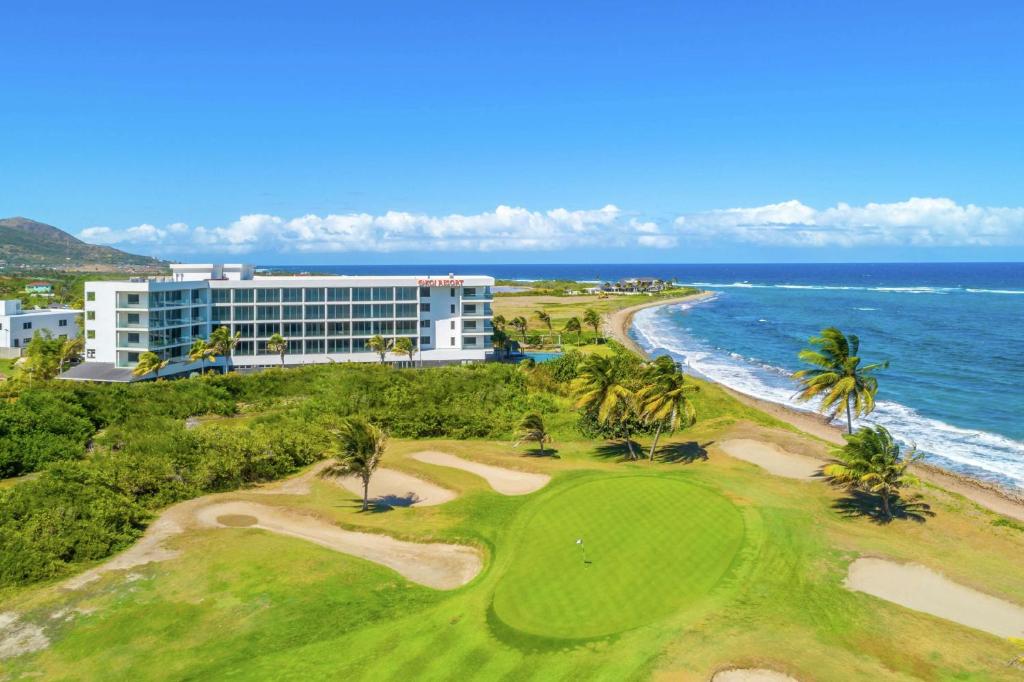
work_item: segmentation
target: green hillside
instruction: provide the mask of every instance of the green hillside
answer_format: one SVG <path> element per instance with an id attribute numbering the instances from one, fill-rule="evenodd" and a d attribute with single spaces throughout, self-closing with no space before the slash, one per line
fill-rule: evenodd
<path id="1" fill-rule="evenodd" d="M 70 270 L 118 269 L 131 270 L 156 270 L 165 268 L 164 262 L 154 258 L 126 253 L 112 247 L 88 244 L 53 226 L 20 217 L 0 219 L 0 261 L 5 261 L 7 270 L 22 267 L 56 268 Z"/>

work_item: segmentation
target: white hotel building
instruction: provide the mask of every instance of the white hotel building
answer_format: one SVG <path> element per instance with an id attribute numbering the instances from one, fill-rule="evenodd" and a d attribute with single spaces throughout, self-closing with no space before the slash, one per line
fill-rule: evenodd
<path id="1" fill-rule="evenodd" d="M 230 359 L 218 359 L 219 366 L 254 368 L 280 365 L 280 356 L 267 350 L 267 339 L 278 332 L 289 342 L 284 365 L 338 362 L 378 362 L 380 356 L 366 348 L 368 340 L 377 334 L 389 339 L 408 337 L 417 349 L 415 363 L 426 365 L 483 361 L 490 352 L 493 278 L 484 276 L 429 275 L 421 276 L 256 276 L 252 265 L 236 264 L 171 265 L 171 277 L 89 282 L 85 285 L 85 362 L 61 376 L 71 380 L 128 381 L 141 353 L 151 350 L 170 362 L 161 377 L 198 370 L 201 363 L 188 361 L 189 349 L 195 339 L 207 339 L 213 330 L 223 325 L 241 337 Z M 388 362 L 409 362 L 408 358 L 388 354 Z"/>

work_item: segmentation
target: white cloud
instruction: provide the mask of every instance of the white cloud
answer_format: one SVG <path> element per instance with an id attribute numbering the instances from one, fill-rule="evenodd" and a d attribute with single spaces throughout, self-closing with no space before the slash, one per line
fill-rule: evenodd
<path id="1" fill-rule="evenodd" d="M 637 243 L 641 246 L 655 248 L 674 248 L 678 243 L 677 237 L 668 235 L 642 235 L 637 238 Z"/>
<path id="2" fill-rule="evenodd" d="M 758 207 L 724 209 L 683 215 L 676 219 L 675 226 L 680 233 L 689 237 L 776 246 L 841 247 L 876 245 L 927 246 L 992 246 L 1024 244 L 1024 208 L 981 207 L 971 204 L 963 206 L 948 198 L 912 198 L 906 201 L 886 204 L 870 203 L 859 207 L 841 203 L 823 210 L 815 209 L 795 200 Z"/>

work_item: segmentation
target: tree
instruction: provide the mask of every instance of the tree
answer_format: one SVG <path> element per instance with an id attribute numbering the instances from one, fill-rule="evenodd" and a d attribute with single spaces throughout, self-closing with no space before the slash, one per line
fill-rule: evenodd
<path id="1" fill-rule="evenodd" d="M 526 343 L 528 328 L 528 323 L 525 317 L 521 316 L 516 316 L 509 324 L 522 335 L 523 342 L 524 346 Z"/>
<path id="2" fill-rule="evenodd" d="M 282 368 L 284 365 L 285 357 L 288 347 L 288 342 L 280 333 L 276 333 L 269 337 L 266 343 L 266 347 L 268 351 L 279 355 Z"/>
<path id="3" fill-rule="evenodd" d="M 224 356 L 227 362 L 230 363 L 231 354 L 241 338 L 241 332 L 236 332 L 233 336 L 230 332 L 229 328 L 225 326 L 221 326 L 212 332 L 207 343 L 210 348 L 210 358 L 215 360 L 217 355 Z"/>
<path id="4" fill-rule="evenodd" d="M 507 333 L 504 329 L 495 326 L 492 335 L 492 346 L 497 350 L 501 352 L 506 352 L 509 344 L 509 337 Z"/>
<path id="5" fill-rule="evenodd" d="M 35 331 L 32 338 L 25 347 L 24 356 L 15 363 L 17 378 L 26 378 L 31 383 L 36 380 L 47 380 L 56 376 L 60 368 L 59 360 L 63 341 L 58 338 L 54 338 L 48 330 Z"/>
<path id="6" fill-rule="evenodd" d="M 538 445 L 541 457 L 546 454 L 544 447 L 544 443 L 551 441 L 551 435 L 547 432 L 542 417 L 538 414 L 533 413 L 525 415 L 519 426 L 520 431 L 518 440 L 513 447 L 517 447 L 522 441 L 535 441 Z"/>
<path id="7" fill-rule="evenodd" d="M 659 439 L 664 427 L 671 434 L 681 427 L 692 425 L 696 420 L 696 414 L 692 404 L 687 396 L 700 390 L 696 385 L 685 384 L 685 375 L 679 371 L 674 361 L 668 356 L 662 355 L 646 368 L 644 375 L 645 384 L 637 393 L 642 418 L 657 425 L 648 459 L 653 462 Z"/>
<path id="8" fill-rule="evenodd" d="M 494 329 L 504 331 L 507 323 L 506 318 L 502 315 L 499 314 L 492 317 L 492 325 Z"/>
<path id="9" fill-rule="evenodd" d="M 154 372 L 155 378 L 159 379 L 159 372 L 169 364 L 169 360 L 164 360 L 158 355 L 150 350 L 141 354 L 136 366 L 132 371 L 133 375 L 139 377 L 146 375 Z"/>
<path id="10" fill-rule="evenodd" d="M 70 364 L 75 360 L 80 358 L 84 349 L 84 338 L 81 336 L 72 338 L 64 339 L 60 346 L 58 353 L 58 372 L 60 373 L 64 371 L 66 365 Z"/>
<path id="11" fill-rule="evenodd" d="M 898 495 L 902 487 L 920 485 L 919 479 L 907 471 L 909 465 L 923 457 L 913 448 L 905 455 L 901 455 L 900 447 L 884 426 L 862 427 L 854 434 L 844 435 L 847 443 L 838 453 L 841 461 L 824 467 L 823 473 L 834 481 L 854 489 L 862 489 L 880 496 L 886 520 L 892 520 L 891 498 Z"/>
<path id="12" fill-rule="evenodd" d="M 334 434 L 337 451 L 334 462 L 322 471 L 321 475 L 327 477 L 358 476 L 363 484 L 362 511 L 368 510 L 368 487 L 372 476 L 378 467 L 387 444 L 387 435 L 384 430 L 361 417 L 352 417 L 344 420 Z"/>
<path id="13" fill-rule="evenodd" d="M 413 363 L 415 358 L 416 348 L 412 341 L 407 336 L 396 339 L 390 351 L 398 355 L 403 355 L 409 358 L 410 363 Z"/>
<path id="14" fill-rule="evenodd" d="M 584 313 L 583 322 L 587 325 L 593 328 L 595 336 L 599 337 L 599 328 L 601 324 L 601 317 L 599 313 L 591 308 L 587 308 Z"/>
<path id="15" fill-rule="evenodd" d="M 371 351 L 376 352 L 379 356 L 381 365 L 385 363 L 386 355 L 390 352 L 393 342 L 391 339 L 386 339 L 379 334 L 374 336 L 367 341 L 367 346 Z"/>
<path id="16" fill-rule="evenodd" d="M 543 324 L 549 329 L 549 333 L 553 331 L 552 325 L 552 321 L 549 313 L 541 309 L 535 311 L 535 317 Z"/>
<path id="17" fill-rule="evenodd" d="M 572 387 L 577 396 L 576 407 L 594 414 L 598 422 L 604 424 L 617 423 L 625 427 L 624 433 L 631 460 L 637 459 L 631 438 L 628 419 L 636 413 L 636 394 L 617 378 L 616 365 L 606 356 L 590 355 L 580 368 L 578 378 L 572 382 Z"/>
<path id="18" fill-rule="evenodd" d="M 853 433 L 852 423 L 853 415 L 861 416 L 873 412 L 878 385 L 873 373 L 878 370 L 888 368 L 888 362 L 860 366 L 859 339 L 856 335 L 845 336 L 838 328 L 830 327 L 822 330 L 820 337 L 813 337 L 808 341 L 819 349 L 808 348 L 799 352 L 799 359 L 813 367 L 796 372 L 793 377 L 803 386 L 797 398 L 802 401 L 820 398 L 819 410 L 834 420 L 845 405 L 849 434 Z"/>
<path id="19" fill-rule="evenodd" d="M 566 323 L 563 330 L 567 333 L 572 332 L 576 334 L 576 338 L 577 346 L 579 343 L 579 339 L 582 328 L 580 321 L 577 317 L 571 317 Z"/>
<path id="20" fill-rule="evenodd" d="M 210 358 L 214 350 L 204 339 L 195 339 L 189 351 L 188 357 L 191 362 L 201 361 L 201 372 L 205 375 L 206 360 Z"/>

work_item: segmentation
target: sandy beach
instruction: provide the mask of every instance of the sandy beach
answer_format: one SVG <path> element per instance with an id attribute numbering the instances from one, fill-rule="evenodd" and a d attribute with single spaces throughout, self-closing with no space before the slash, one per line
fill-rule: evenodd
<path id="1" fill-rule="evenodd" d="M 1002 488 L 933 466 L 920 465 L 914 467 L 915 473 L 923 480 L 953 493 L 961 495 L 992 511 L 1020 521 L 1024 521 L 1024 498 Z M 796 409 L 739 392 L 722 385 L 724 390 L 739 400 L 826 442 L 837 445 L 844 445 L 843 430 L 831 424 L 821 415 Z M 668 299 L 659 299 L 622 309 L 605 316 L 604 328 L 607 335 L 639 354 L 646 356 L 645 352 L 628 334 L 635 313 L 644 308 L 685 303 L 704 299 L 714 295 L 710 291 L 697 294 Z"/>

